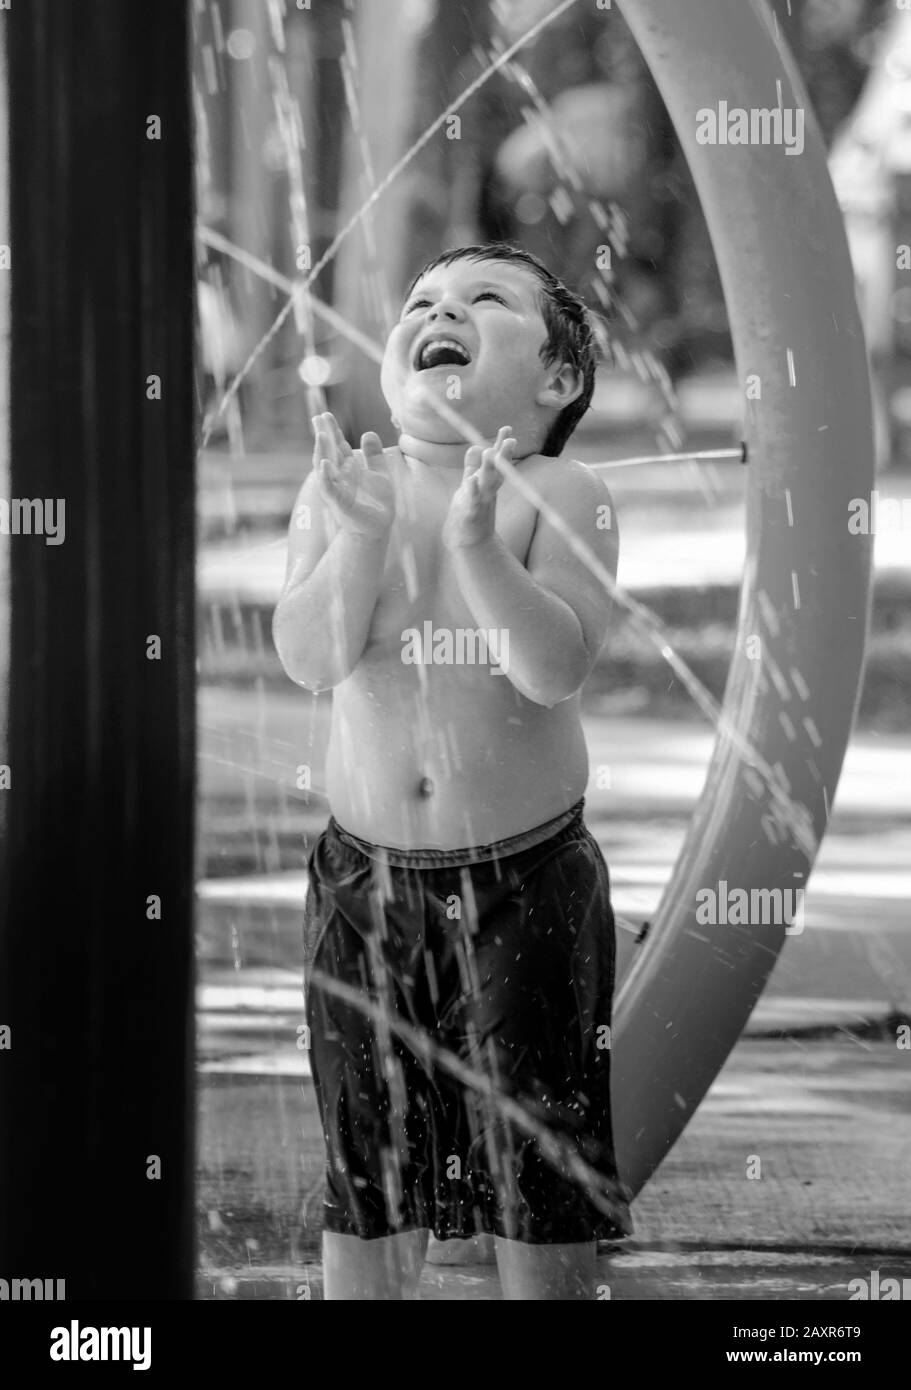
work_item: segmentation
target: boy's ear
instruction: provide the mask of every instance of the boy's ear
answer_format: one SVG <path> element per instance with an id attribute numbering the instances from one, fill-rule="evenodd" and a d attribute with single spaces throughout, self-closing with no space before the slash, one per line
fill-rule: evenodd
<path id="1" fill-rule="evenodd" d="M 582 372 L 574 368 L 567 362 L 548 368 L 547 380 L 537 394 L 536 400 L 539 405 L 555 407 L 560 411 L 581 395 L 583 388 L 583 379 Z"/>

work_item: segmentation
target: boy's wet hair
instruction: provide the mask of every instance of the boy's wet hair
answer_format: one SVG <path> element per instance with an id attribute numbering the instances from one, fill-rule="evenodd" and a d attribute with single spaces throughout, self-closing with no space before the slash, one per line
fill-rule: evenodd
<path id="1" fill-rule="evenodd" d="M 540 305 L 548 336 L 540 355 L 546 366 L 565 361 L 581 374 L 583 389 L 579 396 L 560 412 L 549 429 L 539 452 L 546 456 L 559 456 L 591 402 L 599 353 L 599 339 L 593 317 L 581 298 L 568 289 L 535 255 L 520 247 L 507 242 L 492 242 L 447 250 L 429 262 L 413 279 L 407 293 L 411 293 L 418 281 L 435 268 L 463 260 L 478 261 L 505 261 L 524 267 L 536 277 L 540 286 Z"/>

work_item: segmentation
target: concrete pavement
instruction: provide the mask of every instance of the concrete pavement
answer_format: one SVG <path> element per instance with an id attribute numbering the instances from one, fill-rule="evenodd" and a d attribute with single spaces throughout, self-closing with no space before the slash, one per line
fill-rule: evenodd
<path id="1" fill-rule="evenodd" d="M 910 1052 L 899 1053 L 892 1039 L 859 1039 L 844 1034 L 811 1043 L 748 1038 L 740 1042 L 683 1136 L 633 1206 L 634 1238 L 602 1249 L 598 1276 L 613 1300 L 721 1299 L 848 1300 L 851 1281 L 879 1271 L 880 1278 L 911 1278 L 911 1212 L 908 1155 L 911 1150 L 911 1108 L 908 1104 Z M 253 1078 L 229 1074 L 201 1077 L 198 1191 L 201 1254 L 198 1297 L 282 1299 L 321 1296 L 318 1238 L 322 1154 L 311 1087 L 287 1077 Z M 455 1269 L 427 1266 L 421 1289 L 422 1300 L 496 1299 L 500 1294 L 495 1272 L 489 1265 Z"/>

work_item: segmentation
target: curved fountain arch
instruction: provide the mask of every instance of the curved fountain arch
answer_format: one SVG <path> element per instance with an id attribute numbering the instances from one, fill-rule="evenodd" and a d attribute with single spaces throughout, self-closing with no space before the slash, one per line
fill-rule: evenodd
<path id="1" fill-rule="evenodd" d="M 615 1141 L 621 1176 L 634 1196 L 676 1141 L 729 1054 L 764 987 L 786 936 L 784 925 L 705 925 L 698 921 L 696 894 L 703 888 L 790 889 L 804 886 L 828 818 L 859 696 L 869 612 L 872 543 L 847 531 L 849 500 L 872 489 L 874 464 L 868 367 L 847 243 L 819 132 L 799 76 L 765 0 L 621 0 L 624 15 L 662 94 L 690 166 L 707 218 L 728 306 L 739 379 L 756 378 L 748 411 L 747 552 L 735 650 L 724 699 L 723 722 L 704 788 L 651 932 L 617 995 L 613 1039 Z M 700 144 L 698 112 L 730 108 L 804 110 L 804 149 L 790 155 L 782 144 Z M 742 750 L 747 738 L 794 805 L 806 808 L 808 834 L 800 835 L 776 813 L 782 804 Z M 759 636 L 762 657 L 752 660 L 749 638 Z"/>

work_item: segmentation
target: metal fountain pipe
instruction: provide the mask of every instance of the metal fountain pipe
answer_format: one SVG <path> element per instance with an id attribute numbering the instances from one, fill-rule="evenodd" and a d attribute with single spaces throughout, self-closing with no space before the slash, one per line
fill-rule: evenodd
<path id="1" fill-rule="evenodd" d="M 0 1024 L 10 1028 L 9 1046 L 0 1051 L 0 1270 L 6 1275 L 63 1280 L 68 1299 L 175 1299 L 192 1297 L 193 1019 L 194 616 L 193 183 L 186 4 L 128 5 L 121 0 L 32 0 L 3 14 L 9 101 L 9 175 L 11 292 L 9 497 L 64 501 L 63 532 L 2 537 L 11 586 L 9 682 L 0 686 L 4 732 L 0 763 L 10 766 L 10 786 L 0 792 Z"/>
<path id="2" fill-rule="evenodd" d="M 752 386 L 744 435 L 748 442 L 747 551 L 736 645 L 723 706 L 728 729 L 719 735 L 703 792 L 651 931 L 617 998 L 613 1044 L 615 1133 L 620 1173 L 635 1194 L 683 1130 L 737 1040 L 784 943 L 784 924 L 706 925 L 696 919 L 699 890 L 779 890 L 803 888 L 825 829 L 859 696 L 870 602 L 871 541 L 848 533 L 849 500 L 869 493 L 873 480 L 873 446 L 867 361 L 846 238 L 827 168 L 824 146 L 800 78 L 765 0 L 622 0 L 622 10 L 665 99 L 705 209 L 729 309 L 739 380 Z M 730 109 L 804 111 L 803 152 L 789 154 L 782 144 L 699 143 L 711 124 L 698 114 L 710 108 L 723 128 L 722 101 Z M 802 836 L 741 748 L 748 739 L 808 819 Z"/>

